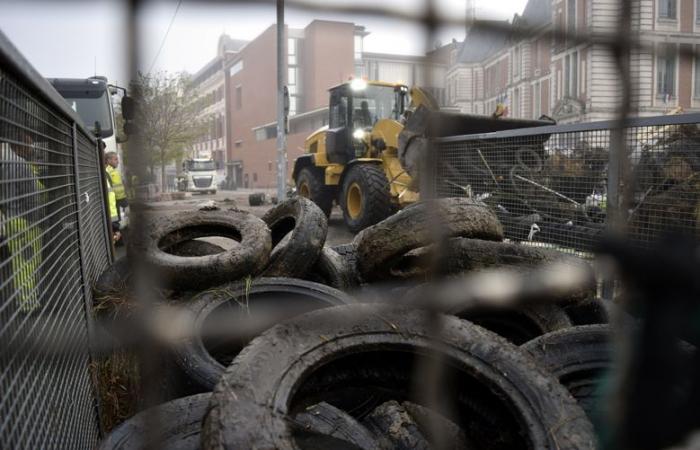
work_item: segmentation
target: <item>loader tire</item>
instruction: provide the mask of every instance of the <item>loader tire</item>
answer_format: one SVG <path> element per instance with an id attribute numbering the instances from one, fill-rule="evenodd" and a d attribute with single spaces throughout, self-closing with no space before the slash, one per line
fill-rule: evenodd
<path id="1" fill-rule="evenodd" d="M 558 378 L 578 402 L 591 420 L 596 412 L 596 407 L 601 395 L 599 388 L 605 374 L 612 366 L 612 352 L 611 333 L 608 325 L 587 325 L 574 327 L 546 334 L 526 343 L 523 348 L 533 355 L 540 365 Z"/>
<path id="2" fill-rule="evenodd" d="M 196 295 L 185 306 L 193 329 L 187 338 L 178 343 L 174 351 L 176 362 L 194 384 L 196 390 L 203 392 L 212 391 L 226 367 L 249 341 L 262 332 L 279 322 L 309 311 L 322 308 L 353 303 L 352 298 L 340 291 L 320 284 L 302 280 L 286 278 L 259 278 L 249 282 L 245 281 L 221 285 Z M 208 336 L 203 333 L 213 334 Z M 225 330 L 231 330 L 230 334 Z"/>
<path id="3" fill-rule="evenodd" d="M 454 317 L 439 315 L 441 333 L 436 336 L 430 315 L 415 309 L 378 305 L 356 304 L 311 312 L 273 327 L 252 341 L 227 369 L 215 389 L 203 427 L 203 447 L 208 449 L 251 448 L 298 449 L 288 418 L 309 406 L 345 392 L 370 391 L 354 399 L 365 404 L 381 394 L 416 402 L 411 394 L 419 382 L 415 371 L 416 363 L 441 363 L 443 377 L 437 383 L 446 395 L 439 399 L 447 400 L 446 411 L 456 411 L 447 418 L 455 419 L 475 448 L 504 449 L 595 449 L 595 438 L 590 422 L 567 390 L 524 351 L 489 331 Z M 404 378 L 397 379 L 374 376 L 381 369 L 395 371 Z M 348 411 L 330 401 L 326 403 Z M 340 376 L 332 383 L 334 373 Z"/>
<path id="4" fill-rule="evenodd" d="M 201 423 L 209 404 L 211 393 L 204 393 L 177 399 L 157 406 L 139 413 L 121 424 L 111 431 L 100 444 L 98 450 L 138 450 L 156 448 L 186 450 L 199 450 L 201 446 Z M 148 443 L 143 440 L 149 438 Z"/>
<path id="5" fill-rule="evenodd" d="M 283 277 L 302 278 L 317 261 L 325 243 L 327 232 L 327 219 L 322 210 L 309 199 L 301 197 L 295 197 L 280 204 L 267 211 L 262 218 L 271 231 L 272 249 L 269 263 L 260 276 L 267 277 Z"/>
<path id="6" fill-rule="evenodd" d="M 360 163 L 350 167 L 344 178 L 340 202 L 345 223 L 351 232 L 356 233 L 389 217 L 395 211 L 392 203 L 389 182 L 380 166 L 373 164 L 364 164 Z"/>
<path id="7" fill-rule="evenodd" d="M 264 222 L 248 212 L 229 210 L 215 210 L 213 211 L 188 211 L 157 218 L 135 244 L 142 248 L 147 263 L 157 270 L 162 280 L 167 286 L 176 290 L 199 289 L 257 274 L 266 266 L 269 260 L 271 245 L 270 231 Z M 170 254 L 168 248 L 185 241 L 206 236 L 221 236 L 236 240 L 241 244 L 214 255 L 192 257 Z"/>
<path id="8" fill-rule="evenodd" d="M 376 439 L 365 426 L 360 423 L 350 415 L 327 403 L 322 402 L 305 409 L 294 417 L 293 423 L 297 429 L 294 436 L 302 449 L 307 450 L 317 449 L 322 450 L 333 448 L 342 448 L 343 443 L 350 443 L 349 449 L 372 450 L 383 450 Z"/>
<path id="9" fill-rule="evenodd" d="M 391 269 L 401 257 L 412 250 L 433 244 L 437 235 L 445 238 L 456 237 L 465 237 L 484 240 L 503 241 L 503 229 L 495 214 L 482 202 L 466 198 L 446 198 L 430 202 L 420 202 L 406 208 L 377 224 L 364 230 L 355 237 L 353 241 L 357 249 L 358 259 L 358 270 L 364 280 L 373 281 L 391 278 Z"/>
<path id="10" fill-rule="evenodd" d="M 336 190 L 334 187 L 325 185 L 324 175 L 322 171 L 307 167 L 301 169 L 296 179 L 296 187 L 298 195 L 312 200 L 324 213 L 326 217 L 330 217 L 335 196 Z"/>
<path id="11" fill-rule="evenodd" d="M 334 250 L 332 248 L 324 246 L 315 263 L 306 275 L 305 279 L 330 286 L 337 289 L 344 291 L 356 286 L 357 282 L 353 271 L 346 260 Z"/>

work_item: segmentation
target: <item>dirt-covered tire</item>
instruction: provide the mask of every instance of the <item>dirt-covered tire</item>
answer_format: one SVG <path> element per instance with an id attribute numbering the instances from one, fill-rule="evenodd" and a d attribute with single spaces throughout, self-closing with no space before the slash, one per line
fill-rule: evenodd
<path id="1" fill-rule="evenodd" d="M 209 405 L 211 393 L 204 393 L 177 399 L 141 412 L 121 424 L 109 433 L 100 444 L 97 450 L 141 450 L 149 448 L 175 448 L 179 450 L 199 450 L 201 446 L 200 434 L 202 420 Z M 151 440 L 145 442 L 146 437 Z M 153 426 L 157 423 L 158 427 Z"/>
<path id="2" fill-rule="evenodd" d="M 322 402 L 305 409 L 294 417 L 293 423 L 297 428 L 294 435 L 304 449 L 322 449 L 339 448 L 345 443 L 351 444 L 350 448 L 364 450 L 383 450 L 376 439 L 368 429 L 350 415 L 327 403 Z"/>
<path id="3" fill-rule="evenodd" d="M 593 296 L 562 305 L 571 319 L 574 325 L 585 325 L 604 324 L 609 323 L 612 315 L 614 314 L 612 310 L 614 306 L 612 301 Z"/>
<path id="4" fill-rule="evenodd" d="M 340 290 L 347 290 L 357 285 L 356 276 L 346 260 L 330 247 L 324 246 L 322 251 L 315 263 L 308 272 L 304 278 L 313 281 L 327 285 Z"/>
<path id="5" fill-rule="evenodd" d="M 376 369 L 367 361 L 376 361 L 383 367 L 415 375 L 415 364 L 437 356 L 444 365 L 440 387 L 449 393 L 447 411 L 457 407 L 458 423 L 479 448 L 502 449 L 595 449 L 595 439 L 590 422 L 567 390 L 524 351 L 489 331 L 454 317 L 440 315 L 441 333 L 436 337 L 430 317 L 422 311 L 387 306 L 358 304 L 315 311 L 278 325 L 253 340 L 228 368 L 213 392 L 211 407 L 204 421 L 203 440 L 205 449 L 252 448 L 298 449 L 287 418 L 307 406 L 306 402 L 315 397 L 332 397 L 334 392 L 354 386 L 363 387 L 361 376 L 372 377 L 376 388 L 413 401 L 410 394 L 419 381 L 409 375 L 400 386 L 395 380 L 371 376 Z M 346 367 L 355 371 L 359 379 L 339 378 L 335 384 L 320 383 L 324 376 L 334 372 L 347 375 Z M 486 413 L 470 408 L 475 402 L 491 408 Z"/>
<path id="6" fill-rule="evenodd" d="M 353 299 L 344 293 L 330 287 L 309 281 L 286 278 L 258 278 L 249 282 L 245 281 L 221 285 L 198 294 L 185 304 L 186 312 L 193 329 L 189 337 L 179 342 L 174 351 L 177 364 L 200 391 L 211 391 L 219 380 L 226 367 L 248 342 L 265 330 L 281 321 L 315 309 L 354 303 Z"/>
<path id="7" fill-rule="evenodd" d="M 358 269 L 363 279 L 370 281 L 390 278 L 390 269 L 403 255 L 417 248 L 432 245 L 437 235 L 445 238 L 456 237 L 463 237 L 486 240 L 503 241 L 503 229 L 495 214 L 484 203 L 466 198 L 447 198 L 429 202 L 421 202 L 404 209 L 358 234 L 353 241 L 357 249 L 358 259 Z"/>
<path id="8" fill-rule="evenodd" d="M 350 167 L 343 179 L 342 189 L 340 195 L 340 205 L 343 212 L 343 217 L 346 225 L 351 232 L 356 233 L 385 219 L 394 212 L 389 183 L 381 166 L 375 164 L 359 163 Z"/>
<path id="9" fill-rule="evenodd" d="M 164 283 L 169 287 L 176 289 L 203 289 L 208 287 L 259 273 L 268 264 L 271 248 L 271 239 L 269 230 L 264 222 L 251 214 L 243 211 L 223 210 L 211 211 L 187 211 L 154 219 L 149 228 L 136 244 L 142 248 L 147 262 L 156 270 Z M 221 236 L 236 240 L 241 244 L 214 255 L 190 257 L 178 256 L 168 252 L 168 248 L 181 242 L 208 236 Z"/>
<path id="10" fill-rule="evenodd" d="M 347 244 L 343 244 L 331 247 L 335 252 L 343 258 L 350 272 L 350 276 L 354 286 L 362 283 L 357 267 L 357 249 L 353 243 L 349 243 Z"/>
<path id="11" fill-rule="evenodd" d="M 455 423 L 433 410 L 411 402 L 402 402 L 403 407 L 416 423 L 423 434 L 431 444 L 433 448 L 440 448 L 446 450 L 462 450 L 474 447 L 467 442 L 465 434 Z"/>
<path id="12" fill-rule="evenodd" d="M 591 420 L 596 411 L 596 406 L 600 398 L 600 385 L 606 373 L 612 366 L 612 351 L 611 332 L 608 325 L 588 325 L 574 327 L 546 334 L 526 343 L 521 347 L 531 353 L 541 366 L 557 377 L 579 403 Z"/>
<path id="13" fill-rule="evenodd" d="M 542 304 L 522 307 L 516 309 L 494 308 L 488 308 L 474 309 L 467 311 L 456 312 L 455 315 L 485 328 L 505 338 L 516 345 L 520 345 L 545 334 L 556 331 L 571 328 L 572 322 L 562 307 L 554 304 Z"/>
<path id="14" fill-rule="evenodd" d="M 398 450 L 430 450 L 430 445 L 427 439 L 412 416 L 408 413 L 404 407 L 395 400 L 391 400 L 375 408 L 362 422 L 372 433 L 382 440 L 382 447 Z"/>
<path id="15" fill-rule="evenodd" d="M 270 230 L 273 247 L 268 264 L 260 276 L 269 277 L 290 277 L 299 278 L 303 277 L 318 259 L 325 242 L 327 233 L 327 218 L 318 206 L 308 199 L 301 197 L 296 197 L 285 201 L 267 211 L 262 218 Z"/>
<path id="16" fill-rule="evenodd" d="M 300 170 L 296 178 L 295 182 L 298 195 L 309 199 L 315 203 L 324 213 L 326 217 L 330 217 L 336 192 L 336 187 L 325 185 L 323 170 L 307 167 Z"/>

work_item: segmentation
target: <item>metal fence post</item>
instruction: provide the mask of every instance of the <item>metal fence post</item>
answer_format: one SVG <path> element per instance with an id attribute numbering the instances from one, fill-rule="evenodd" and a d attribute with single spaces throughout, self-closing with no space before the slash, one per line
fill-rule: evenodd
<path id="1" fill-rule="evenodd" d="M 606 228 L 609 233 L 615 233 L 621 220 L 619 190 L 623 147 L 614 144 L 624 142 L 624 128 L 613 128 L 610 132 L 609 142 L 608 163 L 607 195 L 606 208 Z M 611 301 L 614 296 L 614 279 L 605 278 L 602 284 L 602 297 Z"/>

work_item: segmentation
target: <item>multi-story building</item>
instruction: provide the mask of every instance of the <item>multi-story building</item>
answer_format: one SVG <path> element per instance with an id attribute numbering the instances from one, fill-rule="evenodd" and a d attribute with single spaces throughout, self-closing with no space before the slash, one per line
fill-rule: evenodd
<path id="1" fill-rule="evenodd" d="M 620 3 L 616 0 L 529 0 L 522 15 L 516 15 L 511 23 L 493 23 L 496 27 L 473 26 L 468 32 L 464 42 L 452 54 L 450 67 L 447 72 L 447 101 L 466 113 L 488 114 L 494 111 L 497 103 L 502 102 L 508 106 L 510 117 L 537 118 L 545 113 L 561 122 L 574 122 L 609 119 L 614 117 L 621 100 L 622 85 L 612 51 L 601 44 L 577 43 L 570 39 L 552 39 L 548 33 L 553 29 L 564 30 L 573 35 L 581 31 L 596 33 L 614 33 L 618 26 Z M 686 110 L 694 110 L 700 106 L 700 62 L 687 54 L 700 43 L 700 0 L 641 0 L 633 2 L 632 31 L 652 50 L 633 50 L 630 56 L 633 87 L 631 105 L 633 115 L 660 115 L 679 106 Z M 513 31 L 505 34 L 492 28 Z M 523 34 L 528 38 L 515 38 Z"/>

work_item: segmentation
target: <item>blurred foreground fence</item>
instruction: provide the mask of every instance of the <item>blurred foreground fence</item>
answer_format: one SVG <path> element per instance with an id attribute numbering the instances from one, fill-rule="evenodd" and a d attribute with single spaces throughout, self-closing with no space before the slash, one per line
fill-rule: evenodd
<path id="1" fill-rule="evenodd" d="M 700 230 L 700 113 L 628 119 L 623 129 L 625 146 L 619 149 L 610 146 L 619 122 L 609 121 L 564 125 L 557 125 L 437 139 L 435 143 L 436 155 L 434 186 L 438 196 L 459 196 L 470 195 L 482 199 L 494 209 L 504 225 L 507 237 L 513 240 L 551 245 L 565 251 L 590 252 L 609 223 L 609 218 L 617 206 L 622 227 L 629 238 L 644 248 L 668 231 L 697 234 Z M 628 167 L 626 176 L 610 167 Z"/>
<path id="2" fill-rule="evenodd" d="M 99 434 L 95 392 L 90 373 L 90 360 L 87 351 L 90 321 L 91 285 L 112 259 L 104 207 L 103 168 L 96 142 L 80 123 L 77 116 L 49 84 L 37 73 L 0 32 L 0 393 L 0 448 L 95 448 Z M 84 343 L 67 352 L 36 351 L 39 344 L 64 341 Z"/>

